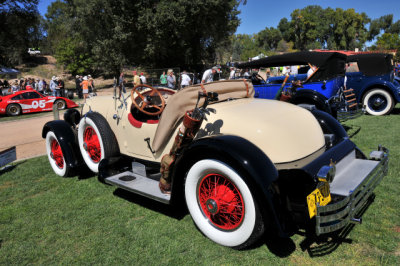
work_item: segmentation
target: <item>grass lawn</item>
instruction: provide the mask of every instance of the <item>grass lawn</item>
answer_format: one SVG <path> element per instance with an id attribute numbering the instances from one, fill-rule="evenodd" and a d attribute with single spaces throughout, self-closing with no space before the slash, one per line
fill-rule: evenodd
<path id="1" fill-rule="evenodd" d="M 57 177 L 51 169 L 45 156 L 13 164 L 13 168 L 0 174 L 0 265 L 19 264 L 120 264 L 128 265 L 193 264 L 219 265 L 290 264 L 351 265 L 355 264 L 372 265 L 382 264 L 399 265 L 400 259 L 400 174 L 400 143 L 399 139 L 400 125 L 400 111 L 398 107 L 392 115 L 381 117 L 364 116 L 345 124 L 354 135 L 352 139 L 367 154 L 381 144 L 390 149 L 390 164 L 389 173 L 375 191 L 376 199 L 363 216 L 363 224 L 354 226 L 341 238 L 333 238 L 314 240 L 305 238 L 301 233 L 280 241 L 271 239 L 265 236 L 265 243 L 250 250 L 238 251 L 215 244 L 202 235 L 196 228 L 188 214 L 180 215 L 163 205 L 100 183 L 94 178 L 81 179 Z"/>

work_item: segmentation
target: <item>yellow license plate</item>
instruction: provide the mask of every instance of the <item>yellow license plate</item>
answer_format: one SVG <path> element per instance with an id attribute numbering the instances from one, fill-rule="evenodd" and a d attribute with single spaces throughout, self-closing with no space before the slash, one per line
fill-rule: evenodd
<path id="1" fill-rule="evenodd" d="M 317 213 L 317 204 L 318 202 L 320 206 L 325 206 L 331 201 L 331 197 L 330 193 L 329 184 L 328 182 L 322 182 L 322 185 L 321 185 L 311 193 L 307 196 L 307 202 L 310 218 L 314 217 Z"/>

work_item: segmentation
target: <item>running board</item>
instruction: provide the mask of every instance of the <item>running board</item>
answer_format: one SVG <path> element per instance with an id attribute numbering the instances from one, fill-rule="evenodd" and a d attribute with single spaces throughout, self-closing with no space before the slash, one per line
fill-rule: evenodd
<path id="1" fill-rule="evenodd" d="M 105 178 L 105 183 L 116 186 L 120 188 L 155 200 L 164 203 L 169 204 L 170 200 L 170 194 L 164 194 L 160 191 L 159 186 L 159 181 L 154 180 L 144 176 L 128 171 L 112 176 Z"/>

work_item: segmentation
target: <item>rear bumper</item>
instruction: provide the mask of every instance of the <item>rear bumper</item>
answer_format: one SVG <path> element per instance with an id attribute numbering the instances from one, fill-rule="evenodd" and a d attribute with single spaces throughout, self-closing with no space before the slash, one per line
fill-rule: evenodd
<path id="1" fill-rule="evenodd" d="M 389 151 L 385 148 L 380 147 L 376 153 L 380 154 L 379 158 L 373 158 L 376 160 L 363 160 L 366 161 L 377 161 L 377 164 L 369 172 L 355 189 L 349 191 L 349 195 L 345 196 L 341 195 L 335 195 L 333 191 L 331 193 L 334 200 L 329 204 L 325 206 L 317 206 L 316 225 L 316 234 L 319 235 L 329 233 L 341 229 L 350 223 L 362 221 L 357 216 L 363 208 L 366 202 L 371 195 L 373 191 L 387 173 L 388 169 Z M 350 179 L 351 175 L 346 177 Z"/>

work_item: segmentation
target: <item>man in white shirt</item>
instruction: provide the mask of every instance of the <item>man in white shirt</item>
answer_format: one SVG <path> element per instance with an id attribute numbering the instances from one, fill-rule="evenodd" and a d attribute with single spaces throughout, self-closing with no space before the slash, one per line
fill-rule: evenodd
<path id="1" fill-rule="evenodd" d="M 145 78 L 143 71 L 140 75 L 140 79 L 142 84 L 146 84 L 147 83 L 146 76 Z"/>
<path id="2" fill-rule="evenodd" d="M 213 77 L 216 72 L 218 68 L 214 66 L 210 69 L 206 70 L 203 75 L 201 82 L 202 84 L 211 82 L 213 81 Z"/>
<path id="3" fill-rule="evenodd" d="M 189 76 L 186 71 L 187 70 L 183 70 L 181 77 L 181 88 L 185 88 L 187 86 L 191 85 L 191 80 Z"/>
<path id="4" fill-rule="evenodd" d="M 230 72 L 229 79 L 234 79 L 235 77 L 235 68 L 233 67 L 230 68 L 231 71 Z"/>

